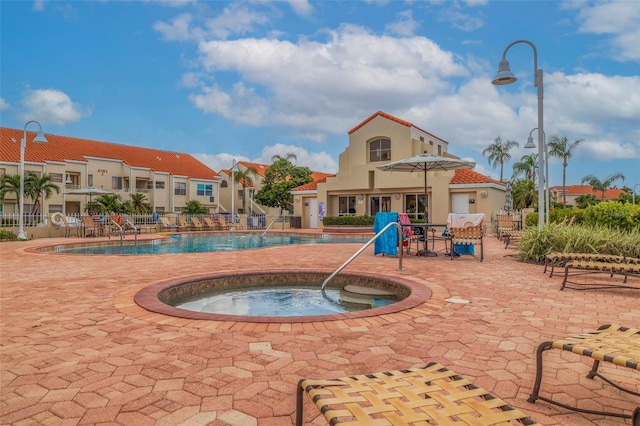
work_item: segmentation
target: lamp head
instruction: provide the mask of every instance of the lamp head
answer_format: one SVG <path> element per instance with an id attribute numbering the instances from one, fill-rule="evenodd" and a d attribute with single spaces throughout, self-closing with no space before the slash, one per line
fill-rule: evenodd
<path id="1" fill-rule="evenodd" d="M 37 134 L 34 139 L 33 141 L 37 143 L 46 143 L 48 142 L 41 128 L 40 130 L 38 130 Z"/>
<path id="2" fill-rule="evenodd" d="M 527 137 L 527 142 L 523 148 L 530 149 L 536 148 L 536 144 L 535 144 L 531 135 L 529 135 L 528 139 Z"/>
<path id="3" fill-rule="evenodd" d="M 492 84 L 497 85 L 505 85 L 510 84 L 518 80 L 510 70 L 510 66 L 508 60 L 503 58 L 499 63 L 499 69 L 496 75 L 492 81 Z"/>

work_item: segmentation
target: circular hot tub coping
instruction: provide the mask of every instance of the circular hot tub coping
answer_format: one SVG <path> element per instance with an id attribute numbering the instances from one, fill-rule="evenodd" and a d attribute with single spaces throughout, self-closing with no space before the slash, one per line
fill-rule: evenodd
<path id="1" fill-rule="evenodd" d="M 156 283 L 148 286 L 137 292 L 134 298 L 136 304 L 149 311 L 174 317 L 197 320 L 248 322 L 253 323 L 295 323 L 345 320 L 378 316 L 390 314 L 417 307 L 431 298 L 432 293 L 429 288 L 401 277 L 360 272 L 343 272 L 338 275 L 344 277 L 357 277 L 394 284 L 408 289 L 411 293 L 405 299 L 389 305 L 360 311 L 334 314 L 299 316 L 251 316 L 207 313 L 191 311 L 170 306 L 160 301 L 159 296 L 162 292 L 173 287 L 201 281 L 236 277 L 281 274 L 289 275 L 304 274 L 322 275 L 327 277 L 335 271 L 312 269 L 299 269 L 297 270 L 251 270 L 217 273 L 177 278 Z"/>

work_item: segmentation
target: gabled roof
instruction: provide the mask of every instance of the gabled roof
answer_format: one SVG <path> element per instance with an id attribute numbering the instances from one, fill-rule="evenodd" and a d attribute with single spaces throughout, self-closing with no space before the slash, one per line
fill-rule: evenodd
<path id="1" fill-rule="evenodd" d="M 461 169 L 459 170 L 455 170 L 455 174 L 450 183 L 451 184 L 468 184 L 491 183 L 496 184 L 502 186 L 506 186 L 506 184 L 474 171 L 470 169 Z"/>
<path id="2" fill-rule="evenodd" d="M 154 171 L 200 179 L 211 180 L 218 180 L 219 174 L 188 154 L 98 141 L 50 134 L 44 134 L 48 142 L 43 144 L 32 142 L 36 132 L 27 132 L 27 143 L 25 151 L 25 161 L 30 162 L 43 163 L 47 161 L 65 162 L 70 160 L 74 161 L 87 162 L 89 157 L 121 161 L 128 166 L 146 168 Z M 23 136 L 23 130 L 0 127 L 0 161 L 20 163 L 20 142 Z"/>
<path id="3" fill-rule="evenodd" d="M 566 194 L 569 195 L 575 196 L 591 194 L 592 195 L 599 199 L 602 197 L 602 192 L 591 187 L 587 185 L 570 185 L 566 187 Z M 610 200 L 619 198 L 621 194 L 625 193 L 625 191 L 621 189 L 615 188 L 611 188 L 607 190 L 606 189 L 604 198 Z M 554 186 L 549 188 L 552 191 L 556 191 L 562 194 L 563 186 Z"/>
<path id="4" fill-rule="evenodd" d="M 412 127 L 422 132 L 440 140 L 443 141 L 445 140 L 415 125 L 410 122 L 401 119 L 386 113 L 382 111 L 378 111 L 373 114 L 355 127 L 348 131 L 349 136 L 350 135 L 359 129 L 378 116 L 383 117 L 407 127 Z"/>

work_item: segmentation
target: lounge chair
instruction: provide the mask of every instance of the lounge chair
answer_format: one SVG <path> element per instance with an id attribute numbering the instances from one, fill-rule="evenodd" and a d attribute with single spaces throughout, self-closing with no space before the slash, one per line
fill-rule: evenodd
<path id="1" fill-rule="evenodd" d="M 636 396 L 640 396 L 638 392 L 621 386 L 600 374 L 598 369 L 601 362 L 607 362 L 622 367 L 626 367 L 640 374 L 640 330 L 615 324 L 600 326 L 597 331 L 557 340 L 543 342 L 538 346 L 536 354 L 536 376 L 533 390 L 527 402 L 535 403 L 538 399 L 558 406 L 578 412 L 627 418 L 631 418 L 634 426 L 640 425 L 640 404 L 631 414 L 603 412 L 570 406 L 539 395 L 541 384 L 543 367 L 542 362 L 542 356 L 544 352 L 553 349 L 559 349 L 594 359 L 592 367 L 586 377 L 592 379 L 596 376 L 620 390 Z M 570 392 L 568 385 L 565 389 Z"/>
<path id="2" fill-rule="evenodd" d="M 161 226 L 161 231 L 179 231 L 180 227 L 176 224 L 170 223 L 167 217 L 162 216 L 159 218 Z"/>
<path id="3" fill-rule="evenodd" d="M 75 232 L 76 236 L 80 237 L 80 234 L 81 226 L 71 226 L 67 218 L 64 214 L 60 214 L 59 217 L 63 227 L 65 228 L 65 237 L 70 237 L 72 232 Z"/>
<path id="4" fill-rule="evenodd" d="M 526 425 L 539 425 L 535 421 L 519 410 L 509 406 L 506 402 L 475 385 L 470 381 L 436 362 L 432 362 L 425 367 L 353 376 L 327 380 L 303 379 L 299 381 L 296 397 L 296 425 L 301 426 L 303 422 L 303 394 L 306 393 L 324 417 L 328 424 L 389 425 L 430 424 L 505 425 L 517 422 Z"/>
<path id="5" fill-rule="evenodd" d="M 193 229 L 198 230 L 203 230 L 201 231 L 213 229 L 206 224 L 203 224 L 197 217 L 193 216 L 192 215 L 191 220 L 193 227 Z"/>
<path id="6" fill-rule="evenodd" d="M 211 230 L 213 230 L 218 229 L 218 225 L 215 223 L 214 223 L 212 219 L 208 217 L 204 217 L 203 220 L 208 228 Z"/>
<path id="7" fill-rule="evenodd" d="M 233 227 L 238 228 L 238 226 L 236 225 L 228 224 L 224 216 L 218 216 L 218 229 L 223 230 L 229 230 Z"/>
<path id="8" fill-rule="evenodd" d="M 496 237 L 501 240 L 504 238 L 504 233 L 508 231 L 514 231 L 514 217 L 510 214 L 496 214 Z"/>
<path id="9" fill-rule="evenodd" d="M 402 226 L 403 232 L 403 245 L 406 249 L 406 253 L 409 254 L 412 242 L 417 239 L 414 232 L 414 228 L 412 226 L 411 222 L 407 213 L 399 213 L 399 221 Z"/>
<path id="10" fill-rule="evenodd" d="M 93 217 L 89 216 L 81 216 L 82 226 L 82 231 L 83 237 L 93 236 L 94 237 L 100 235 L 100 230 L 99 223 L 93 220 Z"/>
<path id="11" fill-rule="evenodd" d="M 178 215 L 178 225 L 182 230 L 186 230 L 189 231 L 193 229 L 192 225 L 188 223 L 186 216 L 182 215 Z"/>

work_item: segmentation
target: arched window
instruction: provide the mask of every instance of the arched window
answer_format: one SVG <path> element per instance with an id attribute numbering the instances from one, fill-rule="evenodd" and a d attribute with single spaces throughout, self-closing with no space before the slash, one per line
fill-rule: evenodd
<path id="1" fill-rule="evenodd" d="M 390 161 L 391 157 L 391 143 L 390 139 L 386 138 L 379 138 L 369 141 L 369 162 L 375 162 Z"/>
<path id="2" fill-rule="evenodd" d="M 225 180 L 221 181 L 220 186 L 222 188 L 226 188 L 228 185 L 227 181 L 223 181 Z"/>

